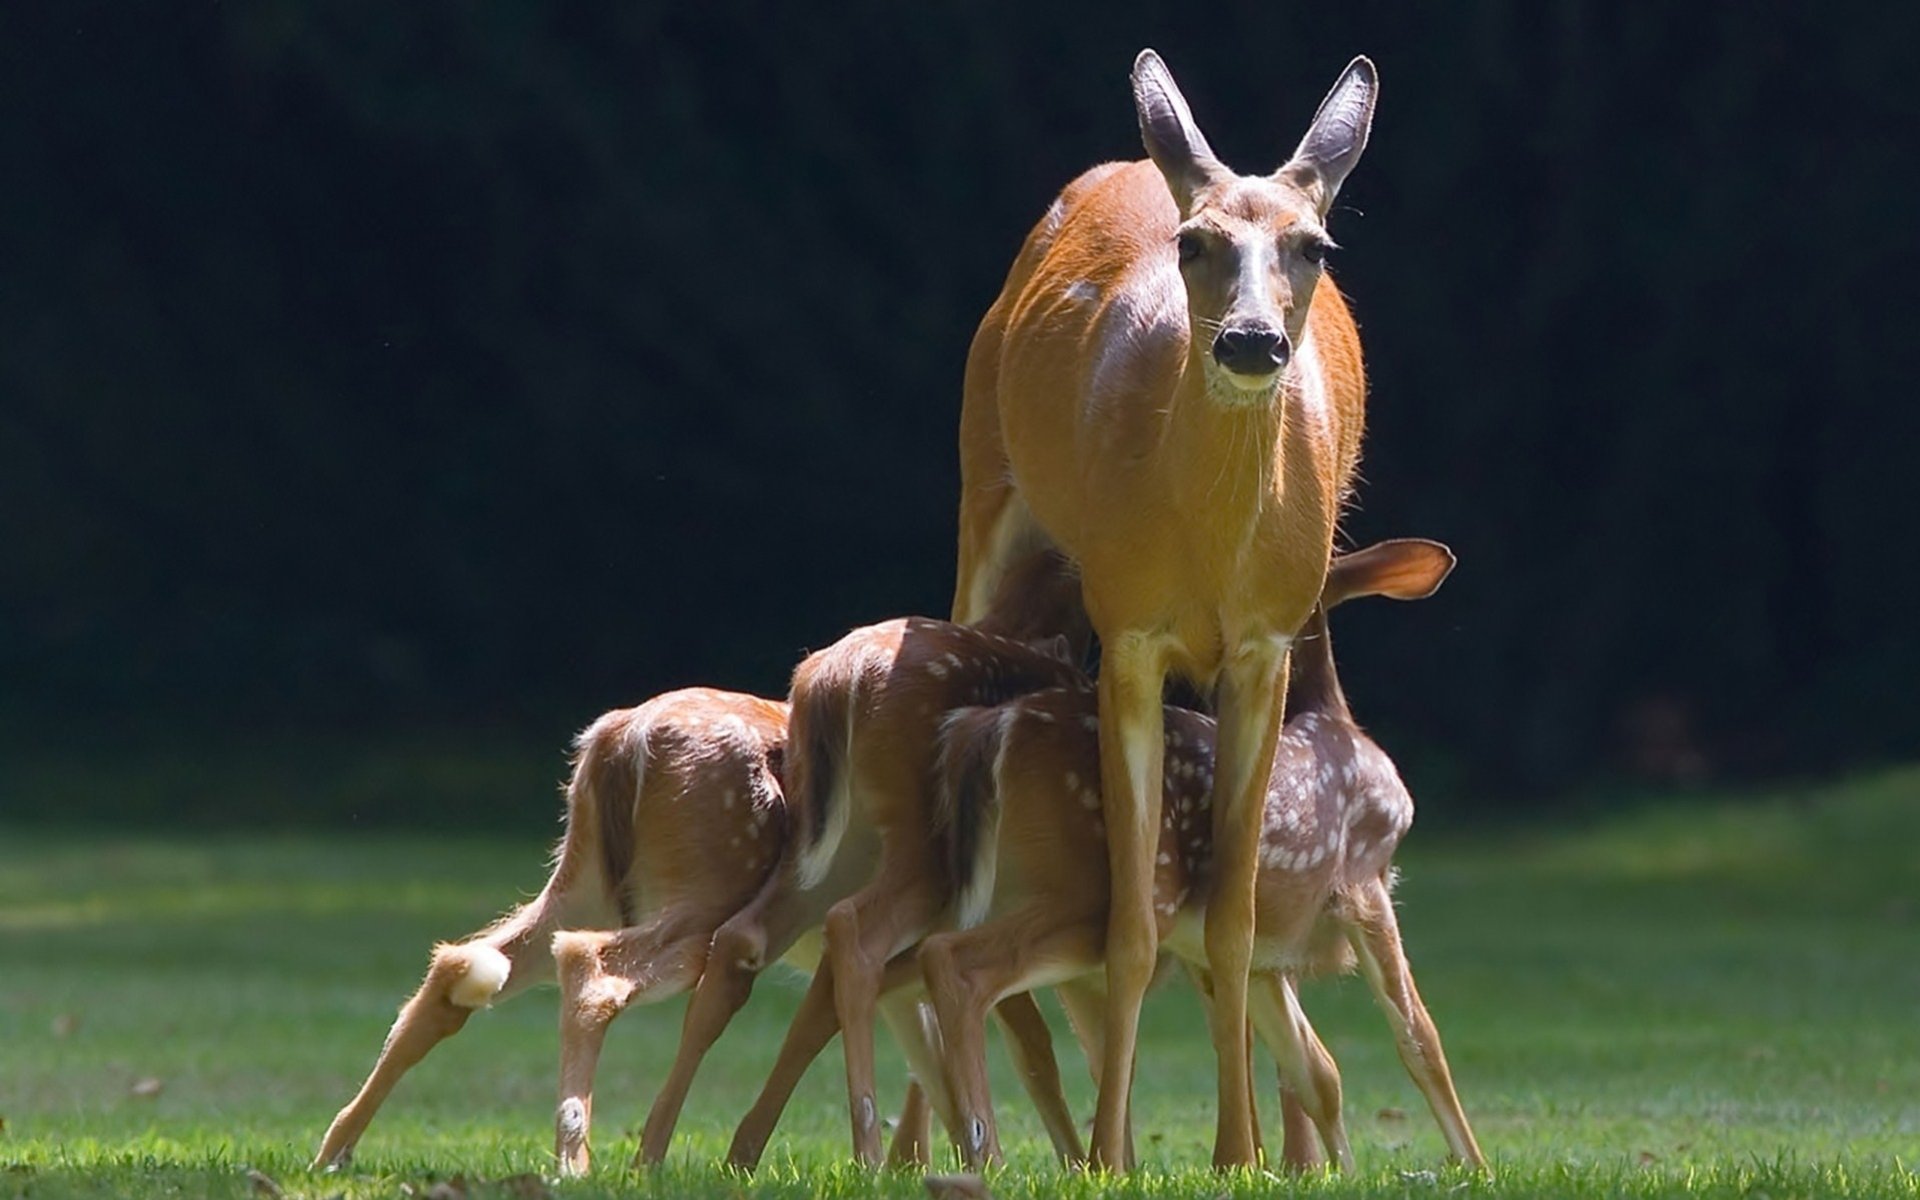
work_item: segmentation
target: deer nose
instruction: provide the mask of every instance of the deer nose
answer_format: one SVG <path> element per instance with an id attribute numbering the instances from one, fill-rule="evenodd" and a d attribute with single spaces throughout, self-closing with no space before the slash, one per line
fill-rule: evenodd
<path id="1" fill-rule="evenodd" d="M 1264 376 L 1285 365 L 1290 356 L 1290 346 L 1283 332 L 1266 326 L 1243 326 L 1224 329 L 1217 336 L 1212 348 L 1214 356 L 1220 366 L 1237 374 L 1249 376 Z"/>

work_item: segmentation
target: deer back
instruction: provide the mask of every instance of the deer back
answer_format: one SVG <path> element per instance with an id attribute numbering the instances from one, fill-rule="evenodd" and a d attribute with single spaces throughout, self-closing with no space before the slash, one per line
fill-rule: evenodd
<path id="1" fill-rule="evenodd" d="M 576 740 L 574 769 L 568 788 L 568 826 L 560 858 L 598 875 L 623 924 L 629 925 L 664 906 L 691 897 L 720 909 L 738 909 L 755 895 L 789 838 L 789 819 L 781 772 L 788 727 L 788 705 L 748 695 L 695 687 L 667 693 L 634 708 L 615 710 L 597 719 Z"/>
<path id="2" fill-rule="evenodd" d="M 1045 687 L 1088 687 L 1083 675 L 1055 652 L 977 629 L 925 618 L 901 618 L 856 630 L 831 647 L 808 657 L 796 670 L 791 697 L 793 708 L 787 779 L 800 818 L 798 854 L 803 885 L 812 886 L 826 874 L 852 821 L 871 831 L 932 829 L 931 787 L 941 721 L 949 711 L 966 705 L 986 706 Z"/>

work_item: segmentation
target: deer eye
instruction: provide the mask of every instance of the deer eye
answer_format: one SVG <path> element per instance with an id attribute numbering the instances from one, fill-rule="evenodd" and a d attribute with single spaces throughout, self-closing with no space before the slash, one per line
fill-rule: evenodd
<path id="1" fill-rule="evenodd" d="M 1177 249 L 1179 262 L 1184 265 L 1194 262 L 1204 252 L 1204 242 L 1200 235 L 1190 230 L 1183 230 L 1177 234 Z"/>
<path id="2" fill-rule="evenodd" d="M 1323 265 L 1331 244 L 1317 238 L 1302 241 L 1298 251 L 1300 257 L 1309 263 L 1316 265 Z"/>

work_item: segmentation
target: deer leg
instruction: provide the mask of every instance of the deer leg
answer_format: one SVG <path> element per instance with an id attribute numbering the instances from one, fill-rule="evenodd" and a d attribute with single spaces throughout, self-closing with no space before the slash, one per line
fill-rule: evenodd
<path id="1" fill-rule="evenodd" d="M 1041 1119 L 1060 1161 L 1070 1165 L 1084 1163 L 1085 1155 L 1071 1111 L 1065 1099 L 1051 1032 L 1031 992 L 1021 992 L 1005 996 L 994 1008 L 995 1015 L 1007 1038 L 1008 1048 L 1022 1082 Z"/>
<path id="2" fill-rule="evenodd" d="M 1261 646 L 1227 661 L 1219 686 L 1219 718 L 1215 781 L 1212 801 L 1214 882 L 1205 917 L 1204 944 L 1213 986 L 1212 1034 L 1218 1065 L 1218 1117 L 1214 1157 L 1216 1167 L 1249 1166 L 1256 1162 L 1250 1055 L 1247 1036 L 1247 997 L 1254 928 L 1254 895 L 1266 789 L 1279 736 L 1286 676 L 1284 651 Z"/>
<path id="3" fill-rule="evenodd" d="M 1389 891 L 1384 881 L 1375 879 L 1360 894 L 1360 917 L 1350 936 L 1365 975 L 1391 1025 L 1402 1062 L 1429 1105 L 1447 1143 L 1452 1159 L 1484 1171 L 1486 1164 L 1457 1097 L 1436 1027 L 1419 995 L 1403 947 Z"/>
<path id="4" fill-rule="evenodd" d="M 311 1165 L 316 1169 L 337 1170 L 347 1165 L 368 1124 L 403 1075 L 426 1056 L 439 1042 L 461 1030 L 474 1010 L 491 1005 L 552 976 L 553 966 L 547 941 L 562 901 L 550 883 L 547 891 L 494 926 L 473 935 L 465 942 L 436 946 L 425 981 L 402 1008 L 385 1041 L 373 1069 L 354 1098 L 335 1116 Z"/>
<path id="5" fill-rule="evenodd" d="M 1288 1173 L 1298 1175 L 1324 1168 L 1328 1160 L 1317 1131 L 1298 1095 L 1286 1081 L 1283 1073 L 1278 1080 L 1283 1138 L 1281 1164 Z M 1258 1010 L 1258 999 L 1250 999 L 1251 1006 Z"/>
<path id="6" fill-rule="evenodd" d="M 959 1130 L 944 1070 L 944 1048 L 935 1014 L 923 996 L 916 948 L 896 956 L 888 964 L 881 984 L 878 1010 L 910 1068 L 908 1103 L 913 1103 L 915 1096 L 930 1115 L 936 1116 L 957 1145 Z M 931 1127 L 927 1121 L 928 1155 L 912 1162 L 922 1165 L 930 1154 Z M 896 1159 L 892 1147 L 888 1154 L 888 1165 L 909 1165 Z M 911 1152 L 911 1144 L 901 1147 L 902 1153 Z"/>
<path id="7" fill-rule="evenodd" d="M 1263 974 L 1250 994 L 1252 1017 L 1258 1032 L 1275 1059 L 1282 1082 L 1283 1121 L 1288 1122 L 1282 1156 L 1289 1170 L 1299 1172 L 1321 1164 L 1321 1146 L 1338 1169 L 1352 1171 L 1353 1163 L 1341 1113 L 1341 1085 L 1337 1067 L 1307 1019 L 1290 980 L 1275 973 Z M 1286 1112 L 1290 1102 L 1297 1115 Z"/>
<path id="8" fill-rule="evenodd" d="M 784 1108 L 805 1071 L 840 1029 L 834 1007 L 835 984 L 831 960 L 823 957 L 788 1029 L 774 1066 L 755 1103 L 737 1128 L 726 1159 L 729 1165 L 748 1171 L 755 1169 Z"/>
<path id="9" fill-rule="evenodd" d="M 1213 982 L 1211 974 L 1204 968 L 1190 962 L 1182 963 L 1194 986 L 1210 1028 L 1215 1019 Z M 1253 1139 L 1257 1158 L 1264 1158 L 1264 1148 L 1259 1127 L 1257 1099 L 1250 1092 L 1247 1101 L 1249 1111 L 1253 1119 Z M 1250 1025 L 1248 1033 L 1250 1039 L 1254 1031 Z M 1248 1052 L 1251 1060 L 1251 1043 Z"/>
<path id="10" fill-rule="evenodd" d="M 874 883 L 829 910 L 824 925 L 826 957 L 833 967 L 833 1000 L 841 1029 L 846 1068 L 854 1157 L 865 1166 L 879 1166 L 882 1156 L 874 1080 L 873 1021 L 886 964 L 900 951 L 914 944 L 927 929 L 940 905 L 928 885 L 924 864 L 892 858 L 894 847 L 884 844 Z"/>
<path id="11" fill-rule="evenodd" d="M 886 1165 L 889 1169 L 924 1168 L 931 1163 L 931 1127 L 932 1109 L 925 1090 L 917 1078 L 911 1078 L 894 1134 L 887 1152 Z"/>
<path id="12" fill-rule="evenodd" d="M 1101 1085 L 1102 1053 L 1105 1040 L 1105 1021 L 1107 997 L 1103 973 L 1095 972 L 1055 984 L 1055 991 L 1060 998 L 1084 1057 L 1097 1093 Z M 1130 1116 L 1125 1125 L 1125 1151 L 1124 1168 L 1130 1170 L 1138 1165 Z"/>
<path id="13" fill-rule="evenodd" d="M 561 1058 L 560 1093 L 556 1116 L 556 1155 L 562 1175 L 583 1176 L 590 1168 L 589 1142 L 593 1079 L 607 1029 L 613 1019 L 632 1004 L 660 1001 L 689 989 L 699 979 L 706 963 L 713 918 L 670 911 L 643 925 L 615 932 L 562 931 L 553 936 L 553 957 L 559 971 L 561 988 L 560 1021 Z"/>
<path id="14" fill-rule="evenodd" d="M 1101 773 L 1111 879 L 1111 897 L 1106 946 L 1107 1001 L 1100 1078 L 1090 1160 L 1095 1169 L 1123 1168 L 1127 1160 L 1128 1111 L 1140 1011 L 1154 972 L 1158 948 L 1153 879 L 1161 816 L 1164 722 L 1161 699 L 1164 670 L 1154 639 L 1125 633 L 1104 645 L 1098 696 Z"/>
<path id="15" fill-rule="evenodd" d="M 664 1160 L 690 1087 L 704 1058 L 749 997 L 759 973 L 788 950 L 798 935 L 817 921 L 819 905 L 797 889 L 789 864 L 776 869 L 750 904 L 722 922 L 714 933 L 706 967 L 690 999 L 674 1061 L 649 1111 L 633 1165 L 652 1165 Z"/>
<path id="16" fill-rule="evenodd" d="M 1001 1161 L 986 1065 L 985 1014 L 1004 995 L 1026 992 L 1028 980 L 1066 968 L 1090 969 L 1098 963 L 1102 933 L 1096 918 L 1063 921 L 1000 922 L 959 933 L 934 934 L 921 947 L 920 960 L 947 1050 L 948 1078 L 962 1135 L 960 1141 L 963 1159 L 970 1170 Z M 1059 1145 L 1061 1134 L 1055 1127 L 1064 1112 L 1064 1102 L 1049 1122 L 1049 1132 Z M 1066 1135 L 1074 1134 L 1070 1113 L 1063 1115 Z M 1041 1020 L 1037 1036 L 1051 1041 Z"/>
<path id="17" fill-rule="evenodd" d="M 774 1067 L 753 1106 L 737 1128 L 727 1156 L 728 1165 L 748 1171 L 755 1170 L 774 1129 L 801 1077 L 839 1029 L 834 1001 L 835 983 L 831 959 L 823 958 L 788 1028 Z M 911 980 L 914 972 L 912 956 L 902 955 L 889 964 L 882 981 L 882 991 L 890 991 Z"/>

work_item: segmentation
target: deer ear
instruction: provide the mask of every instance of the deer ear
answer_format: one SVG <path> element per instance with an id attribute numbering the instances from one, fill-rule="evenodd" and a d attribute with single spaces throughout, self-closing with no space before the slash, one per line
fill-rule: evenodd
<path id="1" fill-rule="evenodd" d="M 1322 605 L 1330 609 L 1349 599 L 1377 594 L 1402 601 L 1424 599 L 1438 590 L 1455 565 L 1455 556 L 1445 544 L 1426 539 L 1396 539 L 1381 542 L 1334 558 L 1322 594 Z"/>
<path id="2" fill-rule="evenodd" d="M 1378 90 L 1377 72 L 1371 61 L 1362 55 L 1352 60 L 1320 105 L 1308 130 L 1291 159 L 1275 174 L 1309 194 L 1324 217 L 1346 176 L 1357 163 L 1367 143 Z"/>
<path id="3" fill-rule="evenodd" d="M 1057 634 L 1031 643 L 1033 649 L 1048 657 L 1069 665 L 1073 664 L 1071 640 L 1064 634 Z"/>
<path id="4" fill-rule="evenodd" d="M 1226 170 L 1215 157 L 1165 63 L 1153 49 L 1143 49 L 1137 57 L 1132 73 L 1132 87 L 1143 143 L 1148 154 L 1163 175 L 1184 219 L 1189 214 L 1194 192 Z"/>

